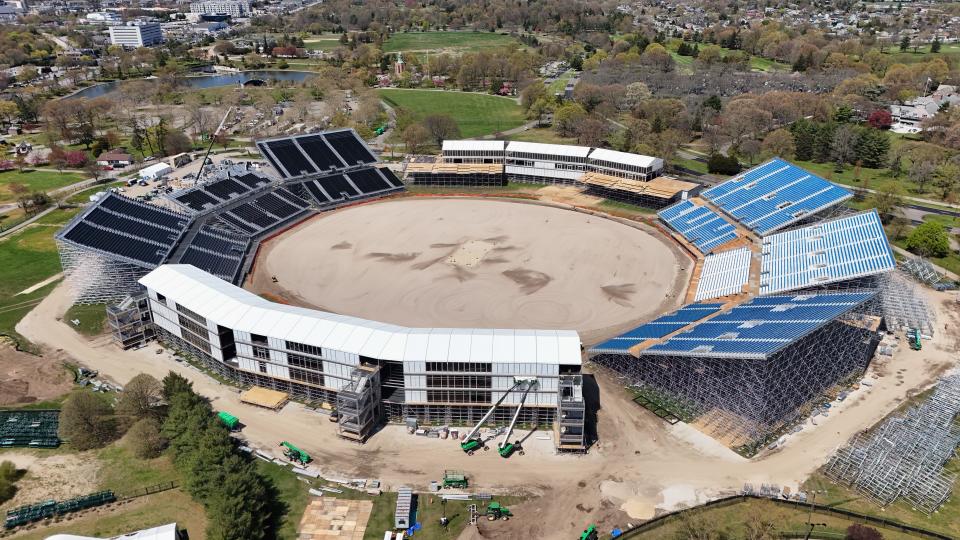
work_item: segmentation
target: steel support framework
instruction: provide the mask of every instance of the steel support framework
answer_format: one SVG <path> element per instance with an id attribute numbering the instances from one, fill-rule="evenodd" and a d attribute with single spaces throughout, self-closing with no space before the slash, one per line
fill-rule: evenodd
<path id="1" fill-rule="evenodd" d="M 825 469 L 825 474 L 837 483 L 852 488 L 882 506 L 886 506 L 901 498 L 916 508 L 930 514 L 938 510 L 951 494 L 958 475 L 944 470 L 944 465 L 953 458 L 960 442 L 960 427 L 956 423 L 960 410 L 960 373 L 941 380 L 930 397 L 922 403 L 895 417 L 890 418 L 869 432 L 860 434 L 832 457 Z"/>
<path id="2" fill-rule="evenodd" d="M 805 416 L 827 391 L 839 384 L 862 376 L 879 342 L 877 331 L 878 318 L 867 315 L 868 305 L 864 305 L 769 356 L 759 358 L 753 357 L 712 356 L 708 353 L 665 355 L 641 354 L 639 358 L 629 355 L 598 354 L 591 360 L 621 376 L 643 397 L 695 426 L 743 455 L 751 456 Z"/>
<path id="3" fill-rule="evenodd" d="M 906 330 L 912 328 L 918 329 L 923 333 L 932 337 L 936 320 L 934 311 L 930 306 L 916 284 L 902 272 L 888 272 L 878 277 L 879 293 L 884 318 L 887 328 L 893 330 Z"/>
<path id="4" fill-rule="evenodd" d="M 75 303 L 82 304 L 112 303 L 121 301 L 128 296 L 142 292 L 138 280 L 152 269 L 114 258 L 90 249 L 81 248 L 57 239 L 57 244 L 65 279 Z"/>

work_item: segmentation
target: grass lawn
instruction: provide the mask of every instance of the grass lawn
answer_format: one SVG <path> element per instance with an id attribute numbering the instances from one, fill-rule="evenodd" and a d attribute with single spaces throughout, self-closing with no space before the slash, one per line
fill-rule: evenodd
<path id="1" fill-rule="evenodd" d="M 622 214 L 648 216 L 652 216 L 656 214 L 656 210 L 651 209 L 615 200 L 605 199 L 597 206 L 602 210 L 615 214 Z"/>
<path id="2" fill-rule="evenodd" d="M 960 44 L 956 43 L 943 43 L 939 53 L 931 53 L 929 44 L 919 47 L 917 53 L 913 52 L 912 47 L 902 53 L 899 49 L 899 44 L 895 44 L 887 49 L 884 54 L 893 59 L 894 62 L 907 64 L 911 63 L 928 61 L 934 58 L 941 57 L 949 64 L 954 64 L 956 59 L 960 58 Z"/>
<path id="3" fill-rule="evenodd" d="M 490 32 L 432 31 L 430 32 L 410 32 L 393 34 L 383 43 L 383 51 L 386 53 L 402 51 L 420 51 L 439 52 L 443 49 L 453 52 L 472 52 L 487 49 L 519 45 L 518 41 L 510 35 Z"/>
<path id="4" fill-rule="evenodd" d="M 700 525 L 695 530 L 702 528 L 721 533 L 717 538 L 747 538 L 747 526 L 753 519 L 761 517 L 775 525 L 777 533 L 800 533 L 799 536 L 785 536 L 789 538 L 803 538 L 807 530 L 808 512 L 780 506 L 769 501 L 759 500 L 748 500 L 741 503 L 720 508 L 707 509 L 687 519 L 689 525 Z M 813 538 L 844 538 L 846 528 L 856 522 L 828 515 L 813 513 L 811 521 L 819 525 L 814 530 Z M 654 529 L 635 535 L 624 535 L 624 538 L 663 539 L 686 538 L 683 521 L 676 519 Z M 885 540 L 906 540 L 920 537 L 896 532 L 888 529 L 879 529 Z M 772 537 L 779 537 L 775 533 Z"/>
<path id="5" fill-rule="evenodd" d="M 340 46 L 340 34 L 322 34 L 324 35 L 315 36 L 304 39 L 305 48 L 309 50 L 323 50 L 328 51 Z"/>
<path id="6" fill-rule="evenodd" d="M 534 128 L 510 135 L 506 137 L 507 140 L 516 141 L 533 142 L 555 144 L 577 144 L 577 139 L 570 137 L 563 137 L 559 135 L 552 128 L 547 127 L 543 128 Z"/>
<path id="7" fill-rule="evenodd" d="M 499 96 L 449 91 L 390 89 L 380 89 L 380 96 L 392 106 L 410 111 L 417 120 L 432 114 L 443 114 L 451 116 L 458 123 L 461 137 L 468 138 L 491 134 L 516 127 L 524 123 L 525 119 L 522 109 L 514 99 Z"/>
<path id="8" fill-rule="evenodd" d="M 126 441 L 122 439 L 99 451 L 98 458 L 102 463 L 100 477 L 100 488 L 112 490 L 121 494 L 167 482 L 179 480 L 178 475 L 172 464 L 170 457 L 166 454 L 154 459 L 141 459 L 133 455 L 126 445 Z"/>
<path id="9" fill-rule="evenodd" d="M 29 191 L 47 191 L 75 183 L 84 179 L 85 175 L 74 172 L 60 172 L 48 170 L 26 170 L 22 172 L 15 170 L 0 172 L 0 203 L 16 201 L 16 195 L 8 188 L 12 184 L 17 183 L 26 186 Z"/>
<path id="10" fill-rule="evenodd" d="M 14 328 L 21 318 L 25 315 L 57 285 L 51 284 L 27 295 L 16 295 L 21 291 L 61 271 L 59 256 L 53 236 L 56 231 L 80 210 L 74 209 L 58 210 L 43 217 L 26 228 L 0 240 L 0 334 L 12 336 L 24 347 L 31 346 L 22 337 L 16 334 Z"/>
<path id="11" fill-rule="evenodd" d="M 99 192 L 108 190 L 115 187 L 123 187 L 127 184 L 123 181 L 117 181 L 99 185 L 75 193 L 65 200 L 69 204 L 81 204 L 90 202 L 89 197 Z"/>
<path id="12" fill-rule="evenodd" d="M 683 167 L 692 171 L 704 174 L 708 174 L 708 168 L 706 163 L 692 159 L 682 158 L 677 157 L 672 161 L 675 165 Z"/>
<path id="13" fill-rule="evenodd" d="M 53 534 L 62 533 L 107 538 L 143 529 L 176 522 L 179 528 L 188 530 L 190 540 L 201 540 L 205 539 L 206 519 L 203 506 L 193 501 L 190 496 L 177 489 L 135 499 L 106 512 L 91 512 L 63 523 L 41 528 L 35 528 L 26 533 L 12 536 L 18 540 L 43 540 Z"/>
<path id="14" fill-rule="evenodd" d="M 861 168 L 859 182 L 856 178 L 856 169 L 847 165 L 841 173 L 834 172 L 834 163 L 817 163 L 810 161 L 801 161 L 793 160 L 795 164 L 833 182 L 857 188 L 881 189 L 888 186 L 899 185 L 908 196 L 930 196 L 935 194 L 931 191 L 932 182 L 926 186 L 922 193 L 916 184 L 907 180 L 905 176 L 898 178 L 893 177 L 888 169 L 879 169 Z"/>
<path id="15" fill-rule="evenodd" d="M 563 73 L 547 87 L 548 94 L 551 95 L 560 92 L 562 93 L 565 89 L 567 83 L 573 76 L 575 72 L 572 70 L 568 70 Z"/>
<path id="16" fill-rule="evenodd" d="M 297 476 L 286 467 L 282 467 L 273 463 L 268 463 L 261 460 L 256 460 L 259 472 L 272 482 L 277 491 L 278 497 L 282 504 L 279 530 L 276 537 L 280 540 L 296 540 L 299 524 L 309 500 L 308 484 L 299 480 Z"/>
<path id="17" fill-rule="evenodd" d="M 69 308 L 64 315 L 63 320 L 69 322 L 70 326 L 82 334 L 88 336 L 96 336 L 104 333 L 106 320 L 105 304 L 75 304 Z M 73 320 L 79 320 L 78 326 L 73 324 Z"/>

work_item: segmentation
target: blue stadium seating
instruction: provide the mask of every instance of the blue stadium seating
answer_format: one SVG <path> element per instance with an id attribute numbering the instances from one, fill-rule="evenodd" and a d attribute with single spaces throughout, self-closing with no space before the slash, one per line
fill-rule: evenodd
<path id="1" fill-rule="evenodd" d="M 767 356 L 800 339 L 816 329 L 855 308 L 872 297 L 874 292 L 857 293 L 790 295 L 759 298 L 735 307 L 708 320 L 696 323 L 662 343 L 649 347 L 643 354 L 675 354 L 732 355 L 744 357 Z"/>
<path id="2" fill-rule="evenodd" d="M 662 316 L 591 348 L 592 353 L 613 353 L 628 354 L 630 348 L 648 339 L 654 339 L 661 338 L 683 328 L 693 322 L 698 321 L 718 311 L 724 305 L 720 303 L 706 303 L 702 304 L 692 304 L 685 306 L 673 313 Z"/>
<path id="3" fill-rule="evenodd" d="M 760 294 L 774 294 L 882 273 L 895 268 L 896 264 L 877 211 L 868 211 L 769 236 L 764 237 L 761 263 Z"/>
<path id="4" fill-rule="evenodd" d="M 706 207 L 695 205 L 689 201 L 681 201 L 659 212 L 658 216 L 669 226 L 675 230 L 696 246 L 702 253 L 708 253 L 715 248 L 738 237 L 735 228 L 720 215 Z"/>
<path id="5" fill-rule="evenodd" d="M 851 197 L 851 192 L 779 158 L 776 158 L 702 192 L 701 196 L 712 203 L 748 228 L 759 234 L 768 234 L 839 203 Z"/>

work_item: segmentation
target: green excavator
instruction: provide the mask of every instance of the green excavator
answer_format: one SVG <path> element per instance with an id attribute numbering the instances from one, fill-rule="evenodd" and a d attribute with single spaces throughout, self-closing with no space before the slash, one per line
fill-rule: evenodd
<path id="1" fill-rule="evenodd" d="M 308 464 L 312 459 L 309 454 L 301 450 L 289 442 L 284 441 L 280 443 L 280 447 L 284 447 L 284 456 L 291 461 L 296 462 L 304 466 Z"/>

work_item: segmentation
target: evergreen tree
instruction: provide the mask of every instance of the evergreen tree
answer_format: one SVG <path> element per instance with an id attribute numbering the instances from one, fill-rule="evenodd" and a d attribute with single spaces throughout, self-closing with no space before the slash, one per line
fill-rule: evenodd
<path id="1" fill-rule="evenodd" d="M 815 127 L 814 145 L 813 152 L 813 159 L 815 162 L 822 163 L 829 161 L 833 153 L 833 142 L 836 129 L 835 125 L 831 123 L 824 123 Z"/>
<path id="2" fill-rule="evenodd" d="M 862 128 L 858 132 L 854 142 L 854 151 L 856 160 L 862 162 L 863 166 L 870 168 L 880 168 L 885 166 L 891 145 L 889 137 L 886 132 L 873 128 Z"/>
<path id="3" fill-rule="evenodd" d="M 938 53 L 940 52 L 942 43 L 939 37 L 936 37 L 931 44 L 931 53 Z"/>
<path id="4" fill-rule="evenodd" d="M 192 382 L 180 375 L 172 371 L 167 374 L 162 381 L 163 388 L 162 393 L 163 397 L 169 402 L 175 394 L 182 392 L 192 392 Z"/>
<path id="5" fill-rule="evenodd" d="M 907 35 L 903 36 L 900 42 L 899 48 L 901 52 L 905 52 L 910 46 L 910 39 Z"/>
<path id="6" fill-rule="evenodd" d="M 790 127 L 791 134 L 793 135 L 795 148 L 795 156 L 798 161 L 812 161 L 814 154 L 816 128 L 812 123 L 804 119 L 800 119 Z"/>

